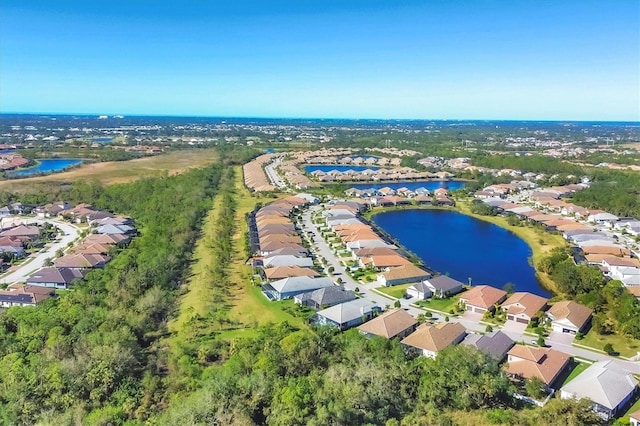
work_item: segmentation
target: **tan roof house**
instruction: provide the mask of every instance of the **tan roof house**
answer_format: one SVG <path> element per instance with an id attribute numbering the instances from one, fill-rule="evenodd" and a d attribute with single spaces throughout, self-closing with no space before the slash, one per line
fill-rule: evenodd
<path id="1" fill-rule="evenodd" d="M 418 324 L 415 318 L 402 309 L 396 309 L 385 313 L 360 326 L 359 327 L 359 332 L 369 337 L 376 335 L 390 339 L 395 338 L 403 338 L 414 332 Z"/>
<path id="2" fill-rule="evenodd" d="M 558 332 L 575 334 L 584 331 L 590 321 L 592 314 L 592 310 L 585 306 L 572 301 L 563 301 L 553 304 L 547 312 L 547 316 L 552 322 L 552 330 Z"/>
<path id="3" fill-rule="evenodd" d="M 526 292 L 517 292 L 512 295 L 501 305 L 507 314 L 507 319 L 521 323 L 528 324 L 531 320 L 532 317 L 545 308 L 548 299 Z"/>
<path id="4" fill-rule="evenodd" d="M 435 358 L 438 352 L 453 344 L 459 343 L 466 337 L 466 329 L 459 323 L 453 323 L 445 322 L 434 325 L 422 325 L 413 333 L 402 340 L 402 344 L 408 347 L 412 350 L 420 352 L 424 356 Z"/>
<path id="5" fill-rule="evenodd" d="M 408 283 L 416 283 L 430 278 L 431 276 L 427 271 L 412 264 L 409 264 L 392 268 L 386 272 L 378 275 L 378 282 L 382 285 L 387 286 L 391 286 Z"/>
<path id="6" fill-rule="evenodd" d="M 533 377 L 537 377 L 545 383 L 547 387 L 551 387 L 555 381 L 569 364 L 571 356 L 562 352 L 547 348 L 533 347 L 517 344 L 507 353 L 507 365 L 506 367 L 508 374 L 515 378 L 522 379 L 529 379 Z"/>
<path id="7" fill-rule="evenodd" d="M 495 310 L 495 306 L 505 300 L 507 293 L 503 290 L 498 289 L 487 285 L 478 285 L 465 292 L 460 295 L 460 301 L 466 305 L 466 310 L 471 312 L 482 313 Z"/>

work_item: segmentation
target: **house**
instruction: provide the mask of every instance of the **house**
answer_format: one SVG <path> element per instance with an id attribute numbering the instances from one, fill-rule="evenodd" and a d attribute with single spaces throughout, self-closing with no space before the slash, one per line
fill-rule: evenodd
<path id="1" fill-rule="evenodd" d="M 583 332 L 589 323 L 592 315 L 592 310 L 585 306 L 572 301 L 562 301 L 554 303 L 547 312 L 546 315 L 551 321 L 553 331 L 565 333 L 575 334 L 578 332 Z"/>
<path id="2" fill-rule="evenodd" d="M 293 277 L 286 278 L 262 285 L 263 292 L 270 300 L 282 300 L 291 298 L 299 294 L 315 290 L 322 288 L 335 286 L 333 282 L 330 278 L 325 277 L 319 278 L 315 278 L 305 276 Z"/>
<path id="3" fill-rule="evenodd" d="M 26 280 L 26 284 L 29 286 L 33 286 L 48 287 L 60 289 L 68 289 L 75 280 L 83 279 L 86 274 L 83 270 L 63 268 L 55 268 L 51 267 L 49 268 L 44 268 L 37 271 L 30 275 Z"/>
<path id="4" fill-rule="evenodd" d="M 373 318 L 375 314 L 382 312 L 380 307 L 364 299 L 356 299 L 327 308 L 317 312 L 314 318 L 314 322 L 319 325 L 327 325 L 335 327 L 343 331 L 361 324 Z"/>
<path id="5" fill-rule="evenodd" d="M 571 358 L 568 354 L 548 348 L 534 347 L 517 344 L 510 349 L 507 353 L 507 364 L 506 368 L 509 375 L 516 379 L 528 379 L 536 377 L 546 384 L 546 388 L 551 388 L 556 380 L 570 363 Z"/>
<path id="6" fill-rule="evenodd" d="M 467 311 L 478 313 L 482 313 L 495 310 L 495 306 L 505 300 L 507 294 L 505 291 L 486 285 L 479 285 L 468 290 L 460 295 L 460 301 L 465 304 Z"/>
<path id="7" fill-rule="evenodd" d="M 507 354 L 508 351 L 513 347 L 515 343 L 511 338 L 501 331 L 495 331 L 483 335 L 474 333 L 468 334 L 461 344 L 473 347 L 491 356 L 499 361 L 503 360 Z"/>
<path id="8" fill-rule="evenodd" d="M 638 380 L 616 361 L 607 360 L 595 362 L 570 382 L 560 389 L 560 398 L 565 399 L 580 399 L 585 398 L 592 401 L 593 410 L 607 420 L 620 414 L 622 409 L 634 396 L 638 388 Z"/>
<path id="9" fill-rule="evenodd" d="M 629 419 L 630 426 L 640 426 L 640 410 L 638 411 L 636 411 L 630 414 Z"/>
<path id="10" fill-rule="evenodd" d="M 535 315 L 546 307 L 548 300 L 549 299 L 526 292 L 516 292 L 509 297 L 500 307 L 507 312 L 507 320 L 515 321 L 519 323 L 528 324 Z"/>
<path id="11" fill-rule="evenodd" d="M 93 268 L 103 268 L 111 259 L 109 256 L 97 254 L 68 254 L 54 260 L 54 265 L 58 268 L 82 269 Z"/>
<path id="12" fill-rule="evenodd" d="M 430 278 L 423 282 L 431 291 L 436 298 L 445 298 L 458 293 L 462 291 L 463 287 L 463 283 L 444 275 L 434 277 Z"/>
<path id="13" fill-rule="evenodd" d="M 402 339 L 415 331 L 418 325 L 418 323 L 414 317 L 402 309 L 396 309 L 387 312 L 358 327 L 361 334 L 370 337 L 376 335 L 390 339 L 397 338 Z"/>
<path id="14" fill-rule="evenodd" d="M 398 267 L 406 265 L 411 265 L 410 261 L 404 257 L 396 253 L 392 254 L 386 255 L 378 255 L 376 254 L 360 258 L 360 262 L 362 266 L 370 266 L 377 270 L 385 270 L 383 269 Z"/>
<path id="15" fill-rule="evenodd" d="M 293 255 L 271 255 L 263 258 L 263 264 L 265 268 L 269 268 L 281 266 L 292 266 L 303 267 L 308 268 L 313 267 L 313 262 L 312 258 Z"/>
<path id="16" fill-rule="evenodd" d="M 407 288 L 406 293 L 408 296 L 417 298 L 419 300 L 426 300 L 431 297 L 432 297 L 433 293 L 431 289 L 426 285 L 424 281 L 423 282 L 417 283 Z"/>
<path id="17" fill-rule="evenodd" d="M 405 265 L 389 269 L 388 271 L 378 275 L 378 280 L 381 285 L 387 286 L 391 286 L 408 283 L 416 283 L 430 278 L 432 276 L 427 271 L 412 264 Z"/>
<path id="18" fill-rule="evenodd" d="M 0 291 L 0 307 L 7 308 L 15 306 L 34 306 L 54 295 L 54 289 L 34 286 L 23 286 L 16 289 L 4 290 Z"/>
<path id="19" fill-rule="evenodd" d="M 294 303 L 304 306 L 310 307 L 316 310 L 324 309 L 335 305 L 353 300 L 357 298 L 353 291 L 343 289 L 343 287 L 333 286 L 322 288 L 309 292 L 302 293 L 294 296 Z"/>
<path id="20" fill-rule="evenodd" d="M 301 276 L 316 277 L 321 276 L 318 272 L 312 269 L 303 267 L 293 266 L 276 266 L 276 267 L 265 269 L 264 272 L 266 279 L 270 281 L 275 280 L 291 277 Z"/>
<path id="21" fill-rule="evenodd" d="M 0 232 L 0 237 L 13 237 L 18 239 L 22 241 L 30 241 L 37 242 L 39 238 L 40 234 L 40 228 L 36 226 L 30 225 L 20 225 Z"/>
<path id="22" fill-rule="evenodd" d="M 459 343 L 466 337 L 466 329 L 459 323 L 444 322 L 436 325 L 428 325 L 424 324 L 418 328 L 415 332 L 403 339 L 401 343 L 411 350 L 419 353 L 424 356 L 435 358 L 438 352 L 451 345 Z"/>
<path id="23" fill-rule="evenodd" d="M 115 234 L 111 235 L 107 234 L 91 234 L 84 239 L 84 244 L 115 244 L 120 246 L 124 246 L 129 242 L 130 238 L 127 236 L 119 234 Z"/>
<path id="24" fill-rule="evenodd" d="M 96 228 L 96 233 L 103 234 L 131 234 L 135 232 L 135 228 L 131 226 L 127 225 L 117 225 L 109 224 L 107 225 L 103 225 Z"/>

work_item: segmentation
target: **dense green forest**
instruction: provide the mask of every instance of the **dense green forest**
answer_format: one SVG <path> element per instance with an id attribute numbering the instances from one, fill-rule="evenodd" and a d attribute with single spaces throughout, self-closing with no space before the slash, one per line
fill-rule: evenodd
<path id="1" fill-rule="evenodd" d="M 640 218 L 640 173 L 634 172 L 615 171 L 607 170 L 598 170 L 593 175 L 593 181 L 589 188 L 574 194 L 573 201 L 577 204 L 589 208 L 602 209 L 616 215 L 623 217 L 633 217 Z"/>

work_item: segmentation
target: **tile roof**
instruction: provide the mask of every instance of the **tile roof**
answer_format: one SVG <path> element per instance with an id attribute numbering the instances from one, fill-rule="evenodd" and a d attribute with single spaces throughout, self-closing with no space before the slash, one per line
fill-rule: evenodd
<path id="1" fill-rule="evenodd" d="M 564 319 L 566 319 L 580 329 L 588 321 L 592 313 L 592 310 L 585 306 L 572 301 L 560 301 L 553 304 L 547 312 L 553 321 Z"/>
<path id="2" fill-rule="evenodd" d="M 407 329 L 414 326 L 418 323 L 415 318 L 402 309 L 396 309 L 385 313 L 360 326 L 360 331 L 370 334 L 374 334 L 380 336 L 388 338 L 393 338 Z"/>
<path id="3" fill-rule="evenodd" d="M 548 348 L 543 348 L 533 347 L 517 344 L 508 353 L 510 361 L 508 362 L 507 371 L 511 374 L 526 378 L 539 377 L 545 384 L 549 385 L 569 363 L 571 356 L 567 354 Z"/>
<path id="4" fill-rule="evenodd" d="M 388 271 L 382 274 L 386 280 L 413 279 L 415 278 L 417 282 L 418 281 L 429 277 L 430 275 L 427 271 L 412 264 L 408 264 L 392 268 Z"/>
<path id="5" fill-rule="evenodd" d="M 487 285 L 480 285 L 473 287 L 460 295 L 460 299 L 464 299 L 466 304 L 483 308 L 488 309 L 501 301 L 505 297 L 507 293 L 503 290 L 498 289 Z"/>
<path id="6" fill-rule="evenodd" d="M 516 315 L 520 314 L 524 314 L 530 318 L 534 316 L 538 312 L 546 305 L 548 299 L 526 292 L 516 292 L 509 297 L 502 305 L 503 309 L 507 309 L 507 313 Z"/>
<path id="7" fill-rule="evenodd" d="M 450 323 L 446 322 L 435 325 L 428 325 L 424 324 L 418 328 L 415 332 L 411 334 L 401 341 L 403 344 L 421 349 L 427 350 L 433 352 L 437 352 L 451 345 L 457 338 L 466 333 L 466 329 L 459 323 Z"/>

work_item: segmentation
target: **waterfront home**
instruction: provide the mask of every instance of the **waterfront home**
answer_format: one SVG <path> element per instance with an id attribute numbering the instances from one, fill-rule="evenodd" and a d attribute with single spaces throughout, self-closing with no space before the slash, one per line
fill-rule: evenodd
<path id="1" fill-rule="evenodd" d="M 592 310 L 585 306 L 572 301 L 561 301 L 553 304 L 546 313 L 547 318 L 551 319 L 552 330 L 558 332 L 574 334 L 578 332 L 584 332 L 590 322 L 592 315 Z"/>
<path id="2" fill-rule="evenodd" d="M 413 198 L 418 205 L 431 205 L 433 202 L 433 197 L 428 195 L 422 194 L 420 194 Z"/>
<path id="3" fill-rule="evenodd" d="M 342 287 L 336 286 L 327 287 L 312 291 L 299 294 L 294 297 L 294 303 L 298 304 L 298 305 L 310 307 L 315 310 L 325 309 L 329 307 L 357 299 L 357 297 L 353 291 L 343 289 Z"/>
<path id="4" fill-rule="evenodd" d="M 554 383 L 570 363 L 571 356 L 562 352 L 549 348 L 544 348 L 527 346 L 520 344 L 516 344 L 507 352 L 507 363 L 506 370 L 511 377 L 518 380 L 529 379 L 536 377 L 542 381 L 548 389 L 553 387 Z"/>
<path id="5" fill-rule="evenodd" d="M 26 285 L 33 286 L 47 287 L 59 289 L 68 289 L 73 283 L 76 280 L 82 279 L 87 274 L 84 270 L 64 268 L 47 267 L 49 268 L 43 268 L 31 274 L 26 280 Z"/>
<path id="6" fill-rule="evenodd" d="M 537 313 L 545 309 L 548 299 L 526 292 L 516 292 L 509 297 L 506 301 L 502 303 L 501 308 L 507 312 L 507 321 L 515 321 L 519 323 L 528 324 Z"/>
<path id="7" fill-rule="evenodd" d="M 424 324 L 417 328 L 415 332 L 403 339 L 401 343 L 410 350 L 427 357 L 435 358 L 438 352 L 451 345 L 460 343 L 466 337 L 466 329 L 459 323 L 453 323 L 445 322 L 434 325 L 428 325 Z"/>
<path id="8" fill-rule="evenodd" d="M 373 318 L 377 313 L 381 312 L 381 308 L 373 303 L 364 299 L 356 299 L 327 308 L 317 312 L 313 320 L 317 325 L 329 325 L 337 328 L 342 331 L 355 327 Z"/>
<path id="9" fill-rule="evenodd" d="M 416 319 L 402 309 L 396 309 L 384 313 L 359 327 L 360 333 L 368 337 L 379 336 L 389 339 L 397 338 L 402 339 L 415 331 L 418 325 Z"/>
<path id="10" fill-rule="evenodd" d="M 612 360 L 595 362 L 570 382 L 560 389 L 560 398 L 565 399 L 580 399 L 585 398 L 592 401 L 593 410 L 606 420 L 613 418 L 622 413 L 622 409 L 633 397 L 637 391 L 638 380 L 617 362 Z"/>
<path id="11" fill-rule="evenodd" d="M 262 289 L 264 294 L 271 300 L 283 300 L 291 298 L 299 294 L 323 288 L 335 286 L 333 282 L 330 278 L 324 277 L 320 278 L 316 278 L 305 276 L 301 276 L 297 277 L 289 277 L 269 283 L 263 284 Z"/>
<path id="12" fill-rule="evenodd" d="M 410 263 L 408 264 L 392 268 L 387 271 L 378 275 L 378 282 L 383 286 L 392 286 L 409 283 L 417 283 L 430 278 L 432 276 L 427 271 Z"/>
<path id="13" fill-rule="evenodd" d="M 387 271 L 391 268 L 397 267 L 405 265 L 411 265 L 411 262 L 404 257 L 396 253 L 392 254 L 386 255 L 372 255 L 363 257 L 359 259 L 360 264 L 364 267 L 370 267 L 378 271 L 387 270 Z"/>
<path id="14" fill-rule="evenodd" d="M 445 275 L 441 275 L 434 277 L 430 278 L 423 282 L 426 287 L 433 293 L 433 297 L 440 298 L 445 298 L 458 293 L 462 291 L 463 287 L 463 283 L 449 277 Z"/>
<path id="15" fill-rule="evenodd" d="M 494 311 L 497 305 L 504 301 L 506 298 L 507 293 L 503 290 L 498 289 L 487 285 L 481 285 L 473 287 L 460 295 L 460 302 L 464 303 L 467 311 L 478 313 L 484 313 L 488 311 Z"/>
<path id="16" fill-rule="evenodd" d="M 35 286 L 22 286 L 17 288 L 11 288 L 8 290 L 0 290 L 0 307 L 5 308 L 16 306 L 24 307 L 27 306 L 34 306 L 54 295 L 55 289 Z"/>

